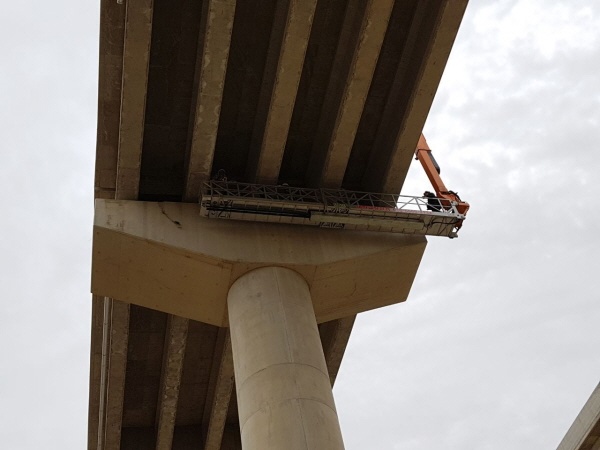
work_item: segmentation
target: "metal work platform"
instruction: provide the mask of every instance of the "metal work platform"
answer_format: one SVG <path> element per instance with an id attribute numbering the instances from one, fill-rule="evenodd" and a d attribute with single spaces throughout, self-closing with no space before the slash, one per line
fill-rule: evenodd
<path id="1" fill-rule="evenodd" d="M 284 185 L 265 185 L 224 181 L 212 181 L 204 183 L 200 201 L 201 207 L 201 214 L 208 218 L 213 218 L 319 226 L 326 228 L 372 231 L 438 236 L 457 237 L 457 231 L 465 217 L 457 211 L 455 203 L 444 207 L 441 199 L 332 189 L 301 188 Z"/>

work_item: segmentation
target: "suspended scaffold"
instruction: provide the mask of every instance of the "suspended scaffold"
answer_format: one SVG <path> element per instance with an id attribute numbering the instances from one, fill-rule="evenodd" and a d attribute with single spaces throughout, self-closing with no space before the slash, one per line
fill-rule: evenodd
<path id="1" fill-rule="evenodd" d="M 317 189 L 292 187 L 285 185 L 266 185 L 214 180 L 204 183 L 201 199 L 201 212 L 205 217 L 213 218 L 319 226 L 324 228 L 345 229 L 439 236 L 455 238 L 465 216 L 458 211 L 456 202 L 450 202 L 434 197 L 419 197 L 361 192 L 339 189 Z"/>

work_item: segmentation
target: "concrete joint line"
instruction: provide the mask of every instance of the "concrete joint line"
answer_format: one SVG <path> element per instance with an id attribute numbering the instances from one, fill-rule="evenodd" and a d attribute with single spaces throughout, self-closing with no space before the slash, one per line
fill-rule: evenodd
<path id="1" fill-rule="evenodd" d="M 287 362 L 283 363 L 272 364 L 264 368 L 257 371 L 250 375 L 243 381 L 241 385 L 238 385 L 238 391 L 242 390 L 247 381 L 259 374 L 270 368 L 280 366 L 291 365 L 300 366 L 304 366 L 309 367 L 314 369 L 325 376 L 329 381 L 329 374 L 324 372 L 316 366 L 310 364 L 295 362 Z"/>
<path id="2" fill-rule="evenodd" d="M 326 406 L 330 410 L 337 416 L 337 411 L 328 404 L 313 398 L 301 397 L 296 397 L 292 398 L 288 398 L 278 402 L 278 405 L 284 404 L 289 402 L 296 403 L 300 408 L 300 401 L 303 401 L 317 403 Z M 240 431 L 244 431 L 243 430 L 245 426 L 250 420 L 253 417 L 257 414 L 265 410 L 259 409 L 247 417 L 243 424 L 240 423 Z M 304 420 L 302 420 L 303 430 L 304 428 Z"/>

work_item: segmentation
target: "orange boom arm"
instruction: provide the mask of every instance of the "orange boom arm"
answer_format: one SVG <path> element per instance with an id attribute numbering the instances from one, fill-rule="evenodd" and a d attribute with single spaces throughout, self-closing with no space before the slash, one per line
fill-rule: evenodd
<path id="1" fill-rule="evenodd" d="M 420 161 L 435 191 L 436 196 L 440 199 L 441 208 L 449 209 L 454 205 L 459 213 L 465 216 L 470 206 L 467 202 L 462 201 L 456 192 L 447 189 L 440 176 L 440 169 L 432 155 L 431 151 L 423 134 L 421 134 L 415 153 L 416 159 Z M 458 230 L 462 225 L 462 219 L 457 225 Z"/>

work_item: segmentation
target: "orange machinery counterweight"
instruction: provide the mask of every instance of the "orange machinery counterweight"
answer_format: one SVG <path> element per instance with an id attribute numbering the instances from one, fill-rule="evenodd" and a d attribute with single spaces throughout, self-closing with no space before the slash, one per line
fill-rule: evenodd
<path id="1" fill-rule="evenodd" d="M 457 211 L 464 216 L 469 209 L 470 205 L 466 202 L 462 201 L 456 192 L 448 190 L 442 180 L 439 173 L 439 168 L 432 156 L 431 151 L 423 134 L 421 134 L 415 153 L 416 159 L 420 161 L 432 185 L 435 190 L 436 196 L 440 201 L 441 207 L 448 210 L 453 204 Z M 458 230 L 462 225 L 462 220 L 457 226 Z"/>

